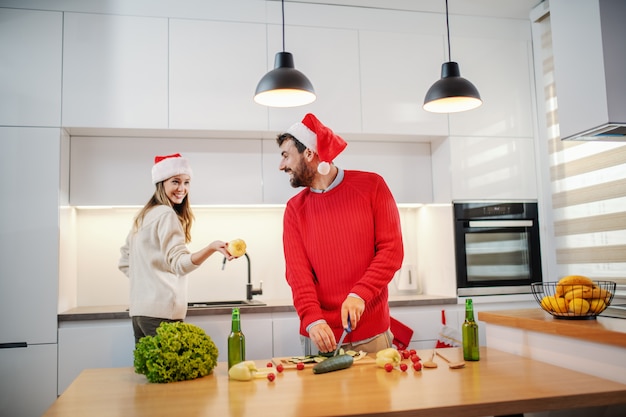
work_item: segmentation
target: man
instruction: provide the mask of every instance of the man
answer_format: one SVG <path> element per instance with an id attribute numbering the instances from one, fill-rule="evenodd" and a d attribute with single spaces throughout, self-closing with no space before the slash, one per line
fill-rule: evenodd
<path id="1" fill-rule="evenodd" d="M 345 339 L 347 349 L 375 352 L 391 346 L 393 336 L 389 330 L 390 322 L 387 285 L 401 266 L 403 258 L 403 246 L 398 209 L 390 190 L 381 176 L 374 173 L 337 168 L 332 162 L 347 146 L 346 142 L 318 120 L 313 114 L 307 114 L 301 122 L 295 124 L 276 138 L 282 154 L 279 169 L 290 175 L 291 186 L 306 188 L 288 201 L 283 220 L 283 241 L 286 264 L 286 278 L 292 290 L 294 304 L 301 321 L 300 332 L 305 348 L 312 341 L 320 352 L 330 352 L 336 349 L 339 337 L 348 324 L 349 317 L 352 330 Z"/>

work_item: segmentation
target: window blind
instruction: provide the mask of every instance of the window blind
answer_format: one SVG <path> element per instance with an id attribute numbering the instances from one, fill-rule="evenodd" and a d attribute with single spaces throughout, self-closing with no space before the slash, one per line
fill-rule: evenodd
<path id="1" fill-rule="evenodd" d="M 544 93 L 551 187 L 554 239 L 558 277 L 573 274 L 584 275 L 596 280 L 608 280 L 617 282 L 619 298 L 626 297 L 626 142 L 580 142 L 562 141 L 559 135 L 558 114 L 558 80 L 555 81 L 549 13 L 538 22 L 541 32 L 541 67 L 543 71 L 542 85 Z"/>

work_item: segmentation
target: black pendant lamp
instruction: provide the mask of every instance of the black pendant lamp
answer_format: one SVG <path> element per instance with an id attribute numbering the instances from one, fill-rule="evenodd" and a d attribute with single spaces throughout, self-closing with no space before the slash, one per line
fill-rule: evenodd
<path id="1" fill-rule="evenodd" d="M 475 86 L 468 80 L 460 76 L 460 71 L 458 63 L 451 61 L 450 46 L 450 34 L 448 12 L 448 0 L 446 0 L 446 18 L 449 62 L 442 63 L 441 75 L 441 79 L 434 83 L 427 92 L 425 97 L 423 106 L 424 110 L 435 113 L 452 113 L 470 110 L 479 107 L 482 103 L 479 93 Z"/>
<path id="2" fill-rule="evenodd" d="M 259 104 L 272 107 L 293 107 L 300 106 L 312 103 L 316 98 L 315 92 L 311 83 L 306 76 L 299 71 L 295 69 L 293 56 L 290 52 L 285 52 L 285 29 L 284 6 L 284 0 L 282 0 L 282 29 L 283 51 L 276 54 L 274 69 L 268 72 L 258 83 L 254 97 L 254 101 Z"/>

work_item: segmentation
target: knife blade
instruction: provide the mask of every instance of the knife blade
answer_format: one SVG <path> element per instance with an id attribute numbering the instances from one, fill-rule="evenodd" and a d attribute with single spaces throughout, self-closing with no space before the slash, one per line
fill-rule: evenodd
<path id="1" fill-rule="evenodd" d="M 345 338 L 347 334 L 351 332 L 351 324 L 349 314 L 348 317 L 348 326 L 344 330 L 337 345 L 337 347 L 332 357 L 337 356 L 337 355 Z"/>

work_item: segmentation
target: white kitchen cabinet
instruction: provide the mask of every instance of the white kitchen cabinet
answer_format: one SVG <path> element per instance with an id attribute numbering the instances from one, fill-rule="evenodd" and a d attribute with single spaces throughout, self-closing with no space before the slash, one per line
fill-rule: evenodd
<path id="1" fill-rule="evenodd" d="M 0 221 L 0 234 L 2 241 L 0 256 L 0 292 L 2 299 L 0 306 L 0 315 L 6 319 L 2 320 L 0 335 L 0 416 L 40 416 L 56 397 L 57 305 L 58 290 L 59 248 L 58 219 L 60 147 L 60 128 L 33 128 L 1 127 L 0 132 L 0 142 L 3 150 L 0 156 L 0 176 L 5 179 L 0 186 L 0 192 L 19 204 L 5 204 Z M 28 347 L 10 347 L 17 343 Z"/>
<path id="2" fill-rule="evenodd" d="M 483 103 L 479 108 L 469 111 L 450 114 L 450 136 L 507 137 L 516 137 L 531 138 L 533 134 L 533 104 L 532 100 L 534 88 L 533 82 L 532 51 L 530 40 L 493 39 L 462 37 L 452 37 L 453 59 L 459 63 L 461 76 L 472 82 L 480 93 Z"/>
<path id="3" fill-rule="evenodd" d="M 275 139 L 264 139 L 262 142 L 262 165 L 263 187 L 263 199 L 264 203 L 275 204 L 284 204 L 293 196 L 302 190 L 302 187 L 296 188 L 291 187 L 289 180 L 289 175 L 284 172 L 279 170 L 279 165 L 281 161 L 280 149 L 277 144 Z"/>
<path id="4" fill-rule="evenodd" d="M 348 147 L 335 159 L 335 163 L 342 168 L 347 169 L 376 172 L 384 178 L 398 203 L 427 203 L 432 201 L 432 179 L 430 149 L 430 143 L 405 142 L 365 141 L 349 141 Z M 278 169 L 280 162 L 280 150 L 274 139 L 263 140 L 263 199 L 264 203 L 283 204 L 303 188 L 294 189 L 289 183 L 289 176 Z"/>
<path id="5" fill-rule="evenodd" d="M 70 173 L 70 204 L 79 206 L 90 205 L 144 205 L 154 192 L 154 186 L 151 181 L 151 169 L 154 163 L 154 156 L 180 153 L 190 161 L 193 172 L 190 194 L 190 202 L 195 205 L 218 204 L 258 204 L 262 202 L 261 153 L 261 141 L 245 139 L 211 139 L 100 137 L 71 137 Z"/>
<path id="6" fill-rule="evenodd" d="M 171 19 L 169 29 L 170 48 L 169 67 L 169 106 L 170 128 L 183 129 L 242 130 L 264 131 L 268 129 L 268 108 L 257 104 L 253 100 L 256 85 L 266 71 L 266 25 L 260 24 Z"/>
<path id="7" fill-rule="evenodd" d="M 402 142 L 381 142 L 351 142 L 346 149 L 335 160 L 336 164 L 346 169 L 369 171 L 380 174 L 385 180 L 391 191 L 397 203 L 432 203 L 432 176 L 430 150 L 430 143 Z"/>
<path id="8" fill-rule="evenodd" d="M 30 344 L 56 343 L 56 327 L 59 251 L 58 218 L 60 147 L 60 128 L 24 128 L 0 127 L 0 142 L 2 149 L 0 156 L 0 177 L 7 179 L 0 184 L 0 193 L 20 204 L 5 204 L 0 219 L 0 233 L 3 243 L 0 255 L 0 293 L 4 296 L 0 305 L 0 315 L 12 319 L 3 321 L 0 336 L 0 343 L 26 342 Z"/>
<path id="9" fill-rule="evenodd" d="M 0 88 L 3 98 L 0 102 L 0 125 L 11 126 L 59 126 L 61 118 L 62 20 L 62 13 L 56 12 L 32 11 L 8 9 L 0 9 L 0 53 L 2 60 L 0 67 Z"/>
<path id="10" fill-rule="evenodd" d="M 435 202 L 449 202 L 453 200 L 492 199 L 506 200 L 515 199 L 537 199 L 537 179 L 535 161 L 534 138 L 452 137 L 447 140 L 433 145 L 433 162 Z"/>
<path id="11" fill-rule="evenodd" d="M 0 349 L 0 416 L 13 417 L 27 417 L 40 416 L 50 407 L 57 397 L 56 389 L 57 381 L 57 343 L 47 344 L 34 345 L 23 348 Z M 18 315 L 12 317 L 16 319 Z"/>
<path id="12" fill-rule="evenodd" d="M 362 108 L 363 132 L 381 134 L 434 135 L 448 136 L 448 115 L 425 112 L 422 107 L 425 94 L 430 87 L 440 76 L 440 63 L 444 61 L 442 36 L 387 32 L 359 31 L 360 63 L 360 69 L 362 89 Z"/>
<path id="13" fill-rule="evenodd" d="M 73 321 L 61 322 L 59 327 L 58 382 L 58 394 L 60 395 L 78 375 L 82 370 L 90 368 L 132 367 L 134 358 L 133 353 L 135 347 L 131 319 L 121 320 L 107 320 Z M 241 314 L 242 328 L 246 338 L 246 359 L 255 360 L 264 360 L 272 357 L 272 319 L 270 314 L 246 314 L 243 310 Z M 184 320 L 201 328 L 209 335 L 219 351 L 218 361 L 227 361 L 227 337 L 231 330 L 231 317 L 227 315 L 189 316 Z"/>
<path id="14" fill-rule="evenodd" d="M 103 320 L 68 322 L 61 322 L 58 331 L 58 395 L 62 394 L 71 383 L 83 370 L 92 368 L 133 367 L 134 336 L 130 318 L 122 320 Z"/>
<path id="15" fill-rule="evenodd" d="M 271 358 L 273 354 L 272 321 L 271 314 L 246 314 L 245 310 L 240 310 L 241 322 L 241 329 L 245 336 L 246 350 L 246 360 L 263 360 Z M 231 331 L 231 315 L 213 316 L 188 316 L 185 321 L 193 324 L 203 329 L 211 338 L 217 347 L 219 352 L 218 362 L 228 362 L 227 338 Z"/>
<path id="16" fill-rule="evenodd" d="M 293 54 L 296 69 L 300 71 L 311 81 L 317 96 L 317 100 L 308 105 L 290 108 L 269 108 L 270 131 L 284 132 L 294 123 L 300 122 L 307 112 L 313 113 L 325 124 L 336 132 L 361 132 L 361 98 L 360 93 L 358 31 L 354 30 L 303 26 L 286 26 L 286 51 Z M 281 25 L 268 25 L 267 69 L 252 82 L 251 89 L 253 93 L 257 83 L 266 72 L 274 68 L 274 58 L 276 53 L 282 51 L 282 40 Z"/>
<path id="17" fill-rule="evenodd" d="M 300 335 L 299 331 L 300 327 L 300 319 L 294 311 L 293 313 L 288 313 L 274 314 L 273 325 L 273 357 L 287 357 L 304 355 L 304 353 L 300 339 Z"/>
<path id="18" fill-rule="evenodd" d="M 190 198 L 193 205 L 224 204 L 284 204 L 302 188 L 295 189 L 290 186 L 288 175 L 278 169 L 280 161 L 280 151 L 274 139 L 233 139 L 105 137 L 72 136 L 71 141 L 70 168 L 70 204 L 77 206 L 143 205 L 152 195 L 153 187 L 150 181 L 150 173 L 155 155 L 165 155 L 178 152 L 190 160 L 193 171 L 193 177 Z M 367 170 L 379 173 L 385 178 L 398 203 L 423 203 L 432 201 L 432 190 L 430 148 L 429 143 L 384 142 L 351 142 L 346 150 L 336 160 L 337 164 L 347 169 Z"/>
<path id="19" fill-rule="evenodd" d="M 63 126 L 129 128 L 168 128 L 168 19 L 156 18 L 94 14 L 71 13 L 65 12 L 64 17 L 63 71 Z"/>

